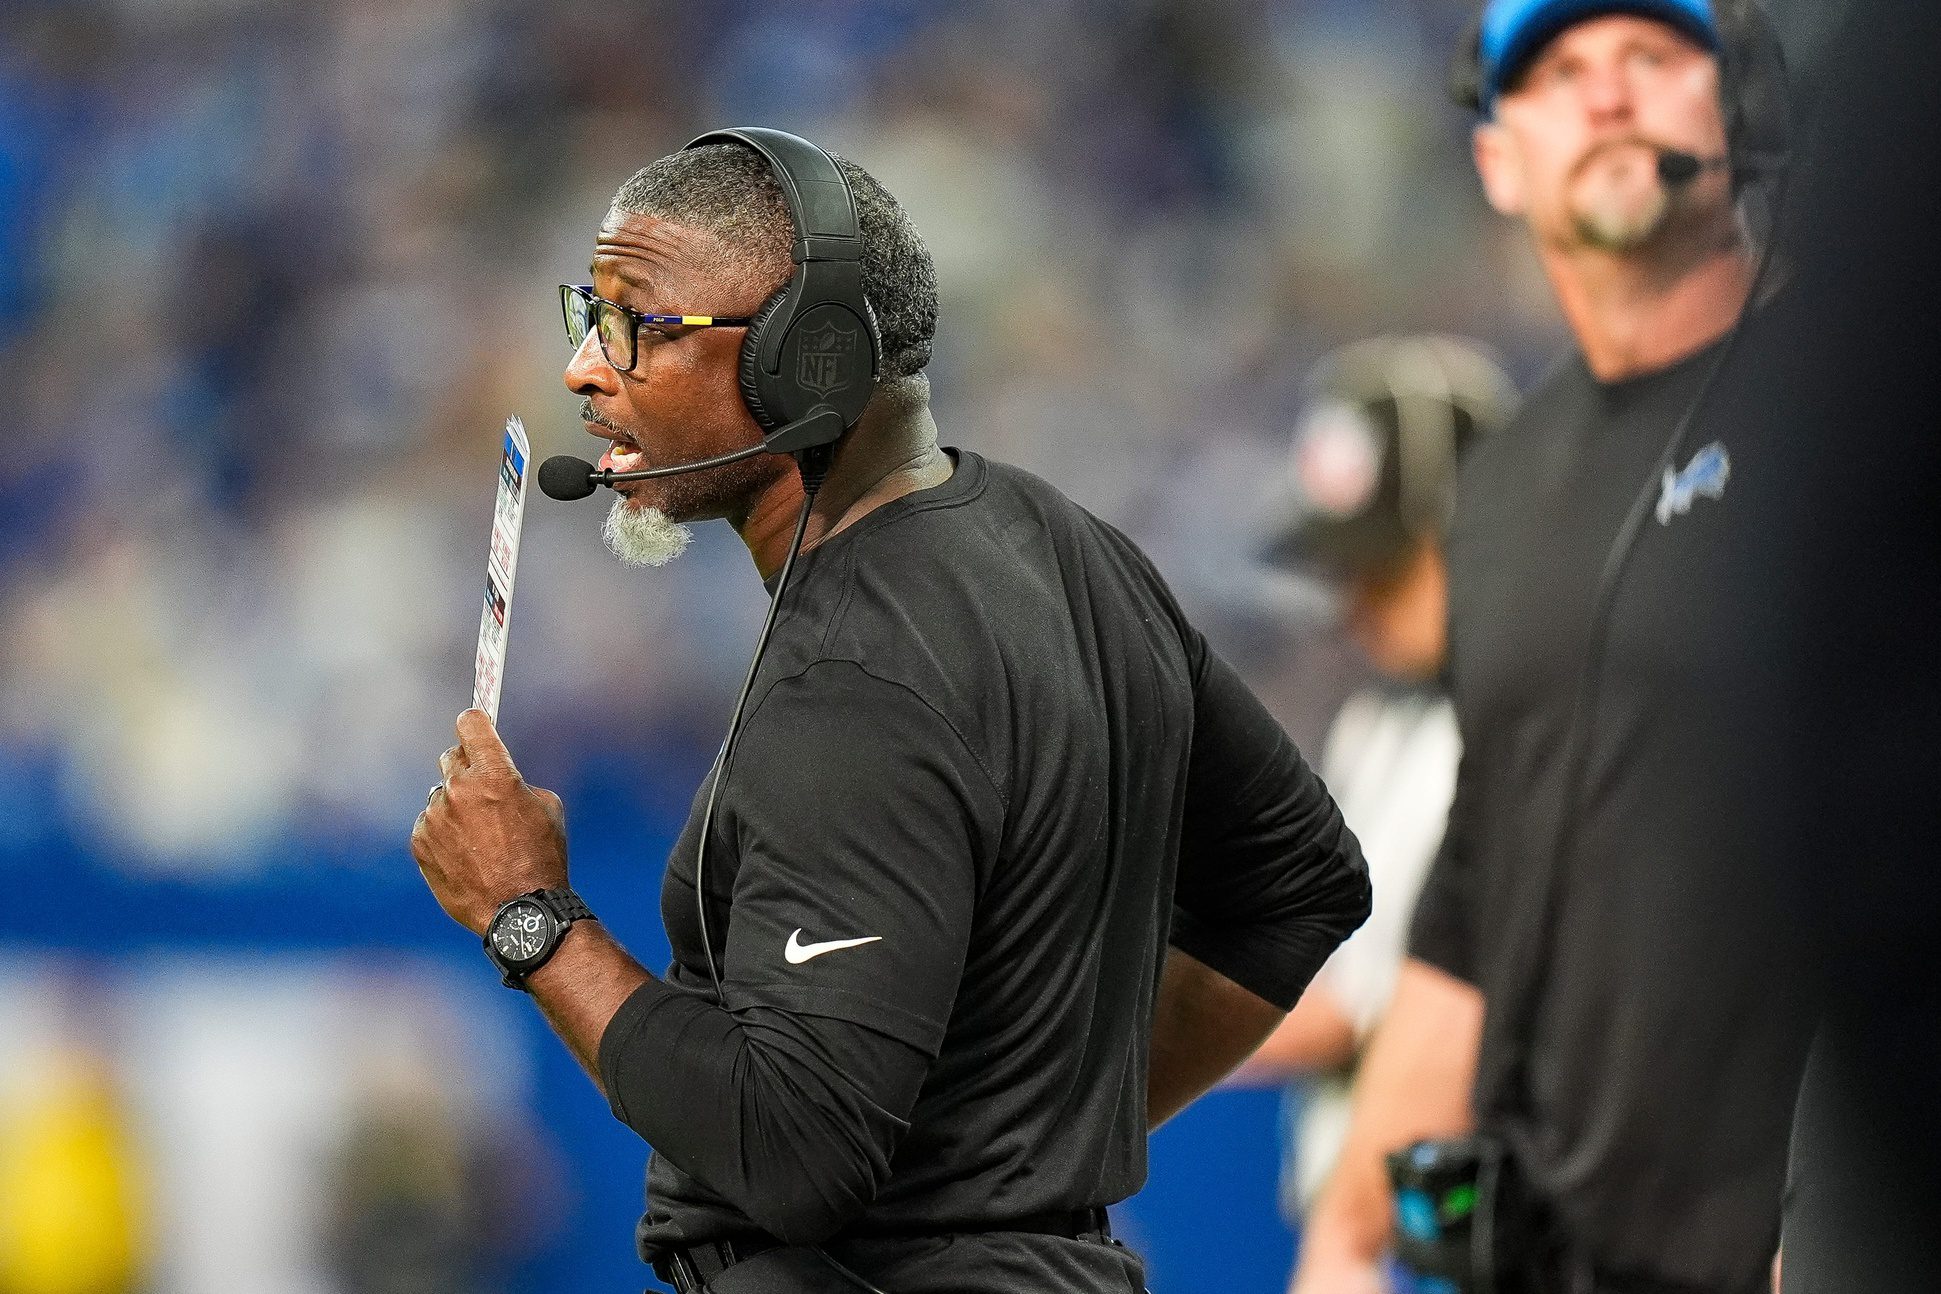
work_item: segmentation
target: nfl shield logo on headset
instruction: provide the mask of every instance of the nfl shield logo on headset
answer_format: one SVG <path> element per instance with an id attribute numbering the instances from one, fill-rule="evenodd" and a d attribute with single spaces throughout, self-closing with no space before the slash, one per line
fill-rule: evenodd
<path id="1" fill-rule="evenodd" d="M 855 328 L 844 329 L 831 324 L 806 332 L 798 352 L 796 379 L 799 385 L 823 397 L 850 384 L 859 334 Z"/>

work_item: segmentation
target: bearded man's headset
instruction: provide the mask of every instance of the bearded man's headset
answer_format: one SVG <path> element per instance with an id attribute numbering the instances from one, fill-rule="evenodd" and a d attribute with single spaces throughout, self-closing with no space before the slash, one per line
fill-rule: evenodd
<path id="1" fill-rule="evenodd" d="M 803 138 L 775 129 L 747 127 L 710 132 L 688 143 L 687 150 L 715 144 L 739 144 L 753 149 L 765 159 L 779 186 L 790 213 L 794 233 L 791 277 L 755 312 L 742 346 L 739 373 L 742 397 L 764 434 L 764 448 L 772 453 L 797 453 L 831 444 L 858 422 L 872 395 L 880 368 L 881 339 L 863 288 L 863 241 L 857 209 L 847 178 L 830 155 Z"/>

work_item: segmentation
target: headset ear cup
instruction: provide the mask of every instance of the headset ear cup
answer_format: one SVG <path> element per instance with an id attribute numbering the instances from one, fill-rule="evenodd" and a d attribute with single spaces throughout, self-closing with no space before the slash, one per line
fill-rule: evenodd
<path id="1" fill-rule="evenodd" d="M 1722 63 L 1722 95 L 1726 108 L 1729 147 L 1735 186 L 1742 188 L 1747 181 L 1785 169 L 1790 151 L 1791 119 L 1790 89 L 1785 55 L 1772 22 L 1756 0 L 1717 0 L 1715 10 L 1725 48 Z"/>
<path id="2" fill-rule="evenodd" d="M 739 384 L 744 403 L 764 433 L 773 431 L 788 420 L 766 409 L 761 390 L 762 378 L 759 361 L 762 339 L 774 316 L 787 299 L 790 285 L 786 284 L 779 289 L 758 309 L 747 329 L 740 355 Z"/>

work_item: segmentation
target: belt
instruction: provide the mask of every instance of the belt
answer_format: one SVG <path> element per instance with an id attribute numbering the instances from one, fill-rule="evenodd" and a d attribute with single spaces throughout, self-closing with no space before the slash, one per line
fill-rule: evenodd
<path id="1" fill-rule="evenodd" d="M 1048 1211 L 1000 1220 L 974 1227 L 914 1226 L 903 1228 L 865 1228 L 843 1232 L 840 1238 L 860 1240 L 915 1238 L 941 1235 L 1025 1233 L 1059 1236 L 1074 1239 L 1111 1241 L 1110 1218 L 1103 1207 L 1064 1211 Z M 667 1252 L 651 1263 L 659 1278 L 682 1291 L 697 1291 L 733 1265 L 782 1246 L 779 1241 L 760 1235 L 725 1240 L 702 1242 Z"/>
<path id="2" fill-rule="evenodd" d="M 728 1268 L 762 1253 L 781 1247 L 778 1241 L 765 1237 L 751 1237 L 737 1240 L 706 1242 L 671 1251 L 655 1259 L 651 1265 L 658 1277 L 683 1292 L 698 1291 Z"/>

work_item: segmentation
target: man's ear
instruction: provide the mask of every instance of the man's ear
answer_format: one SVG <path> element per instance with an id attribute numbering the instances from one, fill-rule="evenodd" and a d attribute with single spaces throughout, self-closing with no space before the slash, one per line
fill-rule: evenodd
<path id="1" fill-rule="evenodd" d="M 1486 121 L 1475 127 L 1472 136 L 1473 156 L 1486 198 L 1494 210 L 1507 217 L 1521 217 L 1525 211 L 1525 184 L 1522 159 L 1514 141 L 1499 123 Z"/>

